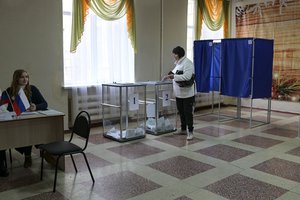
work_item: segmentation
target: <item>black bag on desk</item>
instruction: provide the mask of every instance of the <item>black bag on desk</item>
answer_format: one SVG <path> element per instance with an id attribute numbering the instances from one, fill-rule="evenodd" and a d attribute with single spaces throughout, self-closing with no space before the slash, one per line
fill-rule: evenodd
<path id="1" fill-rule="evenodd" d="M 189 87 L 193 85 L 195 80 L 195 74 L 192 74 L 192 76 L 190 80 L 184 81 L 176 81 L 176 82 L 179 86 L 180 87 Z M 179 74 L 177 75 L 183 74 L 183 71 L 180 71 L 178 70 L 177 69 L 176 74 Z"/>

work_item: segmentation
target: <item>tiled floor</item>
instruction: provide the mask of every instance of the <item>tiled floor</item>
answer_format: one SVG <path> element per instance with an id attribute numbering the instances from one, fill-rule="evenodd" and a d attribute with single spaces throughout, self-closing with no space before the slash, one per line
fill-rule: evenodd
<path id="1" fill-rule="evenodd" d="M 66 168 L 65 172 L 60 171 L 58 175 L 56 193 L 52 193 L 54 171 L 51 165 L 45 164 L 44 179 L 40 182 L 40 163 L 39 152 L 35 150 L 33 154 L 33 166 L 27 170 L 22 167 L 23 158 L 13 150 L 13 164 L 9 166 L 10 176 L 6 178 L 0 178 L 0 199 L 19 200 L 53 199 L 58 200 L 66 199 L 83 200 L 89 199 L 102 200 L 221 200 L 229 199 L 240 200 L 300 200 L 300 140 L 298 133 L 299 115 L 294 115 L 287 113 L 272 112 L 270 124 L 249 128 L 249 120 L 231 120 L 223 116 L 211 115 L 201 116 L 201 110 L 195 117 L 194 141 L 186 141 L 186 135 L 175 135 L 171 133 L 157 136 L 147 134 L 146 138 L 128 142 L 120 143 L 102 137 L 102 128 L 93 128 L 87 152 L 87 156 L 95 178 L 94 185 L 81 154 L 74 157 L 77 164 L 78 173 L 76 174 L 70 158 L 66 157 Z M 261 121 L 266 120 L 266 111 L 254 109 L 253 114 L 253 119 Z M 222 113 L 231 115 L 235 113 L 234 109 L 226 108 Z M 242 111 L 242 117 L 249 115 L 249 110 L 246 109 Z M 80 142 L 79 137 L 76 142 Z"/>

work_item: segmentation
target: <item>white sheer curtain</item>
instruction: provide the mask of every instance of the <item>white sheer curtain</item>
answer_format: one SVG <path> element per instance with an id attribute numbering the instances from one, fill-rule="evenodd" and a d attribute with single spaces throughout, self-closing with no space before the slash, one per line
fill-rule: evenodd
<path id="1" fill-rule="evenodd" d="M 69 53 L 70 41 L 71 17 L 65 17 L 64 20 L 70 21 L 63 24 L 67 26 L 64 28 L 64 62 L 65 69 L 64 74 L 64 86 L 80 86 L 99 85 L 103 83 L 120 82 L 134 82 L 134 53 L 129 40 L 128 37 L 126 25 L 126 17 L 121 18 L 120 20 L 112 21 L 105 21 L 98 17 L 90 10 L 85 25 L 83 36 L 81 42 L 78 46 L 76 53 Z"/>
<path id="2" fill-rule="evenodd" d="M 86 22 L 85 29 L 82 40 L 78 47 L 76 53 L 70 53 L 70 59 L 71 69 L 69 70 L 68 79 L 64 81 L 66 85 L 84 86 L 89 85 L 98 85 L 103 83 L 120 82 L 134 82 L 134 61 L 133 50 L 128 40 L 126 25 L 126 20 L 124 17 L 117 21 L 105 21 L 90 12 Z"/>
<path id="3" fill-rule="evenodd" d="M 105 83 L 120 82 L 118 83 L 130 82 L 134 82 L 134 51 L 128 38 L 126 23 L 126 16 L 116 21 L 107 21 L 103 20 L 97 16 L 90 10 L 85 23 L 84 32 L 80 44 L 79 44 L 75 53 L 70 53 L 70 44 L 72 13 L 72 0 L 64 0 L 63 3 L 64 43 L 64 87 L 72 88 L 72 110 L 80 109 L 89 109 L 90 105 L 90 100 L 89 96 L 97 95 L 101 99 L 101 84 Z M 101 111 L 99 101 L 99 111 L 98 116 Z M 80 105 L 75 105 L 80 101 Z M 74 97 L 76 96 L 80 96 L 80 98 Z"/>

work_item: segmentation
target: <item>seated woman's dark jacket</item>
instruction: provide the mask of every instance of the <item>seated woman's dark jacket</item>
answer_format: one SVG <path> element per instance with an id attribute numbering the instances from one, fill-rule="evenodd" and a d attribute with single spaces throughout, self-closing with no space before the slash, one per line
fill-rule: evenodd
<path id="1" fill-rule="evenodd" d="M 36 110 L 46 110 L 48 106 L 48 104 L 36 86 L 32 85 L 31 86 L 31 91 L 32 93 L 30 98 L 28 98 L 28 101 L 36 105 Z M 11 104 L 9 104 L 7 108 L 8 111 L 13 111 Z M 9 93 L 7 94 L 11 94 L 11 89 L 10 87 L 5 90 Z"/>

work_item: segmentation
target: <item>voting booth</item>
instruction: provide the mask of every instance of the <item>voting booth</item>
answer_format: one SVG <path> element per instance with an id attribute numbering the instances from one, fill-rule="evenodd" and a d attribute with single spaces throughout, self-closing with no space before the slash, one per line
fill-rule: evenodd
<path id="1" fill-rule="evenodd" d="M 221 72 L 220 68 L 221 56 L 220 58 L 221 52 L 221 41 L 207 40 L 195 40 L 194 43 L 194 60 L 196 83 L 197 92 L 209 94 L 208 99 L 211 104 L 211 111 L 207 113 L 203 113 L 200 115 L 215 114 L 215 104 L 219 104 L 223 99 L 221 99 L 220 90 L 220 86 Z"/>
<path id="2" fill-rule="evenodd" d="M 154 135 L 158 135 L 171 132 L 176 131 L 177 123 L 177 113 L 176 100 L 173 95 L 173 85 L 172 81 L 150 81 L 142 83 L 146 85 L 147 94 L 146 101 L 146 133 L 152 134 Z"/>
<path id="3" fill-rule="evenodd" d="M 212 92 L 219 92 L 220 88 L 221 70 L 220 71 L 221 64 L 220 66 L 221 58 L 221 41 L 215 42 L 212 40 L 195 40 L 194 43 L 194 62 L 195 70 L 196 84 L 197 92 L 207 93 Z"/>
<path id="4" fill-rule="evenodd" d="M 274 42 L 273 40 L 257 38 L 235 38 L 233 39 L 222 39 L 219 43 L 215 43 L 213 40 L 197 41 L 194 42 L 194 54 L 195 74 L 197 86 L 197 92 L 202 92 L 219 91 L 219 94 L 237 98 L 237 118 L 241 118 L 240 107 L 241 98 L 247 98 L 251 100 L 250 107 L 250 128 L 252 121 L 252 115 L 253 99 L 263 98 L 268 99 L 267 112 L 267 123 L 270 122 L 271 96 L 273 59 L 273 48 Z"/>
<path id="5" fill-rule="evenodd" d="M 145 137 L 146 115 L 146 85 L 139 83 L 114 83 L 112 84 L 102 84 L 102 106 L 103 128 L 103 133 L 104 137 L 112 139 L 121 142 L 143 138 Z"/>

